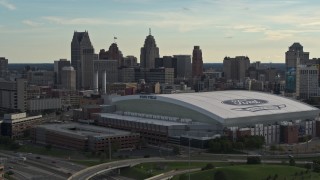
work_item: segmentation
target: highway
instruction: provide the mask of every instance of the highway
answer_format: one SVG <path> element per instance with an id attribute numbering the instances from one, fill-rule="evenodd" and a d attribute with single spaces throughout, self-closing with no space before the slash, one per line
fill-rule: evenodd
<path id="1" fill-rule="evenodd" d="M 107 171 L 111 171 L 111 170 L 123 167 L 133 166 L 141 163 L 154 162 L 159 162 L 165 160 L 162 158 L 142 158 L 138 159 L 134 159 L 124 160 L 106 163 L 90 167 L 80 171 L 72 175 L 68 180 L 87 180 L 95 176 L 96 175 L 103 173 Z"/>
<path id="2" fill-rule="evenodd" d="M 85 166 L 79 165 L 64 161 L 58 158 L 54 158 L 50 157 L 31 154 L 14 153 L 9 151 L 1 151 L 0 155 L 7 158 L 5 165 L 6 170 L 10 170 L 14 172 L 13 176 L 17 179 L 52 179 L 63 180 L 68 178 L 72 174 L 81 170 L 85 168 Z M 18 160 L 18 157 L 26 157 L 25 161 Z"/>
<path id="3" fill-rule="evenodd" d="M 90 167 L 82 170 L 72 175 L 68 180 L 88 180 L 93 177 L 100 174 L 116 169 L 124 167 L 131 167 L 138 164 L 142 163 L 153 162 L 189 162 L 189 160 L 182 159 L 178 159 L 172 160 L 174 159 L 154 158 L 143 158 L 139 159 L 134 159 L 124 160 L 106 163 Z M 190 162 L 227 162 L 244 163 L 248 160 L 244 159 L 237 159 L 217 160 L 206 160 L 200 159 L 202 160 L 190 160 Z M 269 164 L 278 164 L 282 163 L 282 160 L 262 160 L 262 163 Z M 309 163 L 311 162 L 305 161 L 296 161 L 296 164 L 304 164 Z"/>

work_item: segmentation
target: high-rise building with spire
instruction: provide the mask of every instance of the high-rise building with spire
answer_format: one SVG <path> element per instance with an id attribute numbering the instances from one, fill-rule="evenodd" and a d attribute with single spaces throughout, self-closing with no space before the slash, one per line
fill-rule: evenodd
<path id="1" fill-rule="evenodd" d="M 145 45 L 141 48 L 140 61 L 140 65 L 142 68 L 151 69 L 155 68 L 155 59 L 158 58 L 159 58 L 159 49 L 156 44 L 154 37 L 151 34 L 151 29 L 149 29 L 149 34 L 146 38 L 144 44 Z"/>
<path id="2" fill-rule="evenodd" d="M 203 75 L 203 67 L 202 52 L 199 46 L 194 46 L 192 60 L 192 77 L 199 77 Z"/>
<path id="3" fill-rule="evenodd" d="M 76 74 L 77 89 L 89 89 L 93 87 L 93 67 L 94 53 L 94 49 L 91 43 L 88 32 L 87 31 L 83 32 L 76 32 L 75 30 L 71 44 L 71 65 L 75 68 L 76 72 L 77 76 Z"/>

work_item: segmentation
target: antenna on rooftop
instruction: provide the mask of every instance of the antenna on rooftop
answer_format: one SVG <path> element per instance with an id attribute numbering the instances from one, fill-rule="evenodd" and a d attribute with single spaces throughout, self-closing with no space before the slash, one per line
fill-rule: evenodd
<path id="1" fill-rule="evenodd" d="M 151 35 L 151 28 L 149 28 L 149 35 Z"/>

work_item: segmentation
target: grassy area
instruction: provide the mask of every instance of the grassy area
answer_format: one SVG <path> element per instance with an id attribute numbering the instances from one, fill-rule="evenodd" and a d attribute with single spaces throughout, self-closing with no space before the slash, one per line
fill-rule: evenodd
<path id="1" fill-rule="evenodd" d="M 317 173 L 309 172 L 307 173 L 306 169 L 297 167 L 290 166 L 274 165 L 240 165 L 236 166 L 230 166 L 226 167 L 218 168 L 211 170 L 196 172 L 191 174 L 190 179 L 210 180 L 214 179 L 214 173 L 219 170 L 224 173 L 227 180 L 238 180 L 236 179 L 243 180 L 247 179 L 254 180 L 266 180 L 269 176 L 271 180 L 272 179 L 299 179 L 320 179 L 320 175 Z M 180 178 L 178 175 L 173 178 L 175 180 L 179 180 Z"/>
<path id="2" fill-rule="evenodd" d="M 163 163 L 159 163 L 153 162 L 155 163 L 145 163 L 135 166 L 131 168 L 124 169 L 121 171 L 121 175 L 127 177 L 135 179 L 144 179 L 159 174 L 173 170 L 189 169 L 189 164 L 186 162 L 175 162 Z M 207 165 L 209 163 L 207 162 L 191 162 L 190 164 L 190 168 L 201 168 Z M 228 163 L 223 162 L 219 163 L 215 162 L 212 165 L 221 167 L 222 166 L 227 166 L 230 164 Z"/>

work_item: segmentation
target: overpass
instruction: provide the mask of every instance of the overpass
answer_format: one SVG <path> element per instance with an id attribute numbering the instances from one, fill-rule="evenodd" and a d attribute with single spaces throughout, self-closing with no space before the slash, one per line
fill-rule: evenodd
<path id="1" fill-rule="evenodd" d="M 139 159 L 132 159 L 117 161 L 105 163 L 98 165 L 90 167 L 89 167 L 78 172 L 69 177 L 68 180 L 88 180 L 93 177 L 99 174 L 116 169 L 126 167 L 131 167 L 141 163 L 155 162 L 164 161 L 164 159 L 162 158 L 141 158 Z"/>

